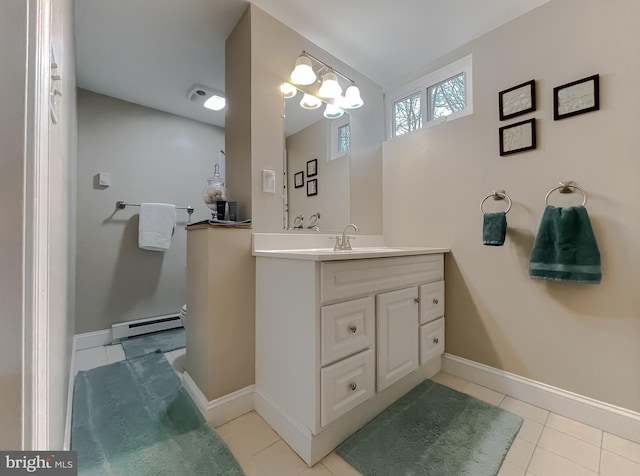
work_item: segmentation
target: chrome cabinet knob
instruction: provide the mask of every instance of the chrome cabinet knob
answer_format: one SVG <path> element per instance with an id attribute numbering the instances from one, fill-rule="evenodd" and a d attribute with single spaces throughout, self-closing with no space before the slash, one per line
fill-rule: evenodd
<path id="1" fill-rule="evenodd" d="M 434 298 L 433 300 L 433 304 L 437 305 L 439 302 L 437 298 Z"/>
<path id="2" fill-rule="evenodd" d="M 436 336 L 435 338 L 434 336 L 433 341 L 435 344 L 438 344 L 439 340 Z"/>
<path id="3" fill-rule="evenodd" d="M 414 298 L 414 302 L 416 303 L 420 303 L 420 298 Z"/>
<path id="4" fill-rule="evenodd" d="M 357 326 L 355 325 L 351 325 L 349 328 L 350 332 L 352 333 L 356 333 L 357 331 Z"/>
<path id="5" fill-rule="evenodd" d="M 349 386 L 350 390 L 355 391 L 357 388 L 357 384 L 354 382 L 350 383 Z"/>

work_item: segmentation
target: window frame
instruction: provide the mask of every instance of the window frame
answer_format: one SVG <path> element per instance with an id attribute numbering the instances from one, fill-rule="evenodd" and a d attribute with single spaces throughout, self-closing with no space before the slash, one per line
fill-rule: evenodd
<path id="1" fill-rule="evenodd" d="M 345 113 L 340 118 L 332 119 L 330 121 L 330 126 L 328 130 L 328 137 L 330 152 L 327 156 L 327 161 L 339 159 L 345 157 L 350 157 L 352 144 L 351 125 L 351 118 L 349 114 Z M 346 152 L 339 152 L 339 129 L 347 124 L 349 125 L 350 131 L 350 149 Z"/>
<path id="2" fill-rule="evenodd" d="M 386 134 L 388 140 L 435 126 L 473 113 L 473 87 L 472 64 L 472 55 L 470 54 L 445 66 L 407 83 L 401 86 L 385 92 L 386 124 Z M 427 119 L 427 92 L 429 88 L 458 75 L 463 72 L 465 76 L 465 109 L 449 115 L 429 121 Z M 394 134 L 394 103 L 416 93 L 420 93 L 422 124 L 421 128 L 396 136 Z"/>

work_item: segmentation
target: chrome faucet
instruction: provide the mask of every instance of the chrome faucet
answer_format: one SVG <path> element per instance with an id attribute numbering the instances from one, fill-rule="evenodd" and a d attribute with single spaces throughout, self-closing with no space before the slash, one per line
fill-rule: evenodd
<path id="1" fill-rule="evenodd" d="M 341 237 L 340 235 L 335 236 L 336 242 L 334 247 L 334 251 L 348 251 L 352 250 L 350 242 L 350 238 L 347 234 L 347 230 L 352 227 L 355 232 L 359 232 L 359 228 L 354 224 L 349 224 L 343 229 Z"/>

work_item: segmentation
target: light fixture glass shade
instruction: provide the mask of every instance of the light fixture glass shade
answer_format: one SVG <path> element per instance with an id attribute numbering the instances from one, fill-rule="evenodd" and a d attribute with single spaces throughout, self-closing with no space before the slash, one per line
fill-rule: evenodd
<path id="1" fill-rule="evenodd" d="M 216 111 L 223 110 L 226 105 L 226 99 L 223 97 L 215 94 L 209 98 L 204 102 L 203 106 L 208 109 Z"/>
<path id="2" fill-rule="evenodd" d="M 325 118 L 330 119 L 335 119 L 341 117 L 344 113 L 344 112 L 341 108 L 334 104 L 327 104 L 327 105 L 323 114 Z"/>
<path id="3" fill-rule="evenodd" d="M 316 109 L 321 106 L 322 102 L 321 99 L 315 96 L 305 93 L 301 101 L 300 102 L 300 106 L 306 109 Z"/>
<path id="4" fill-rule="evenodd" d="M 292 97 L 296 96 L 298 90 L 294 86 L 287 82 L 283 82 L 281 86 L 281 92 L 283 93 L 283 97 L 286 99 L 292 98 Z"/>
<path id="5" fill-rule="evenodd" d="M 321 97 L 330 98 L 336 98 L 340 96 L 342 92 L 342 88 L 340 85 L 336 74 L 332 72 L 327 72 L 323 77 L 321 86 L 319 89 L 318 93 Z"/>
<path id="6" fill-rule="evenodd" d="M 295 84 L 304 85 L 308 85 L 313 83 L 316 79 L 316 75 L 312 67 L 311 61 L 308 57 L 304 55 L 300 55 L 296 61 L 294 69 L 290 76 L 291 81 Z"/>
<path id="7" fill-rule="evenodd" d="M 353 109 L 361 107 L 363 105 L 363 101 L 360 94 L 359 88 L 355 85 L 352 85 L 347 88 L 344 97 L 342 101 L 342 107 L 349 109 Z"/>

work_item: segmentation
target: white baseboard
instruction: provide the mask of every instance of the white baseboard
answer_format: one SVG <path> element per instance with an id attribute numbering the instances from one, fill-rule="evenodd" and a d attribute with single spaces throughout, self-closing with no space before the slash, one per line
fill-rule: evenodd
<path id="1" fill-rule="evenodd" d="M 110 345 L 112 341 L 111 329 L 102 330 L 74 335 L 74 341 L 77 351 L 84 350 L 90 348 Z"/>
<path id="2" fill-rule="evenodd" d="M 460 357 L 448 354 L 444 354 L 442 358 L 442 371 L 496 391 L 552 412 L 578 421 L 640 444 L 640 413 L 593 399 L 491 367 L 483 364 Z"/>
<path id="3" fill-rule="evenodd" d="M 185 370 L 183 377 L 183 385 L 204 417 L 212 426 L 217 427 L 251 411 L 254 409 L 254 395 L 255 385 L 250 385 L 239 390 L 212 401 L 208 401 L 205 396 Z"/>

